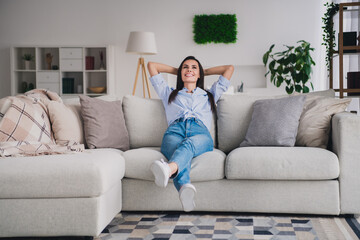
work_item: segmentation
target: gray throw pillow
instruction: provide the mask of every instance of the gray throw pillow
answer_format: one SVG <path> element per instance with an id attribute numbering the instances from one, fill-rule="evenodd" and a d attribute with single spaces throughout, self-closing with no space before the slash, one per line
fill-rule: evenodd
<path id="1" fill-rule="evenodd" d="M 121 101 L 113 101 L 111 102 L 82 95 L 80 96 L 81 112 L 84 123 L 84 129 L 86 145 L 91 149 L 96 148 L 116 148 L 124 151 L 129 149 L 129 138 L 125 123 Z"/>
<path id="2" fill-rule="evenodd" d="M 296 96 L 294 97 L 288 97 L 277 99 L 258 100 L 254 102 L 252 118 L 244 140 L 240 145 L 240 147 L 251 146 L 294 146 L 296 139 L 299 122 L 306 96 Z"/>

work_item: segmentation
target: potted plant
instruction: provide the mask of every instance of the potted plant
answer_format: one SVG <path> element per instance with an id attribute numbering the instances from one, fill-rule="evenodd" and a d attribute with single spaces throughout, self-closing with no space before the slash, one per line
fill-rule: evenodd
<path id="1" fill-rule="evenodd" d="M 34 56 L 32 54 L 28 53 L 27 53 L 23 55 L 22 59 L 24 60 L 25 64 L 25 68 L 26 70 L 30 69 L 30 61 L 33 61 L 34 60 Z"/>
<path id="2" fill-rule="evenodd" d="M 292 46 L 286 46 L 287 50 L 281 52 L 271 53 L 275 45 L 271 45 L 270 49 L 263 55 L 263 62 L 266 68 L 269 59 L 271 59 L 268 65 L 269 71 L 265 74 L 265 78 L 270 72 L 270 80 L 275 86 L 280 87 L 283 83 L 287 83 L 285 88 L 287 93 L 291 94 L 295 91 L 301 93 L 306 93 L 310 91 L 309 87 L 306 85 L 310 79 L 310 75 L 312 71 L 312 65 L 316 65 L 309 52 L 315 50 L 309 46 L 311 44 L 303 40 L 296 42 L 300 45 L 296 47 Z M 313 86 L 311 82 L 310 84 L 313 91 Z"/>

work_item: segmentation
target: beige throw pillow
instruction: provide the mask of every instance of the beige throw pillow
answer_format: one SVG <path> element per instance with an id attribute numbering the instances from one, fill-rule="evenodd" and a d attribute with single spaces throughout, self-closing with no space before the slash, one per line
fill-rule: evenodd
<path id="1" fill-rule="evenodd" d="M 71 140 L 80 143 L 84 143 L 83 131 L 83 127 L 80 115 L 79 115 L 75 105 L 66 105 L 60 102 L 55 101 L 51 101 L 48 105 L 49 114 L 53 132 L 54 132 L 54 136 L 57 142 L 60 141 L 66 141 Z"/>
<path id="2" fill-rule="evenodd" d="M 86 145 L 91 149 L 96 148 L 116 148 L 124 151 L 129 149 L 129 137 L 125 122 L 121 101 L 111 101 L 111 102 L 89 97 L 81 94 L 80 98 L 81 108 L 81 112 L 84 122 L 84 128 Z"/>
<path id="3" fill-rule="evenodd" d="M 334 114 L 345 111 L 346 107 L 347 107 L 351 100 L 352 99 L 341 99 L 313 96 L 308 95 L 304 105 L 303 111 L 300 117 L 298 132 L 295 145 L 300 146 L 315 147 L 326 148 L 328 143 L 330 128 L 331 119 Z"/>

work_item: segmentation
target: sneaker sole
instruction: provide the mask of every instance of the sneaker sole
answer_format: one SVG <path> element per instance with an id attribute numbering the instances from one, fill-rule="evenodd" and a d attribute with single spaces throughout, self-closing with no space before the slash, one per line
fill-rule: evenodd
<path id="1" fill-rule="evenodd" d="M 155 177 L 155 183 L 157 186 L 165 188 L 167 186 L 168 180 L 166 176 L 165 176 L 163 171 L 161 167 L 157 163 L 153 163 L 150 168 L 152 172 Z"/>
<path id="2" fill-rule="evenodd" d="M 185 212 L 189 212 L 191 211 L 195 208 L 195 204 L 194 199 L 196 192 L 194 189 L 187 187 L 181 192 L 180 199 L 183 206 L 183 208 Z"/>

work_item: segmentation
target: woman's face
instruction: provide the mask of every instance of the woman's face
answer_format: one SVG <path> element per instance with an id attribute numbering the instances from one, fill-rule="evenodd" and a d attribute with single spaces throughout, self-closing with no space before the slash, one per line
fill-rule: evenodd
<path id="1" fill-rule="evenodd" d="M 199 77 L 200 79 L 200 73 L 199 66 L 196 60 L 189 59 L 184 62 L 182 66 L 181 73 L 182 81 L 185 83 L 196 83 L 198 79 Z"/>

